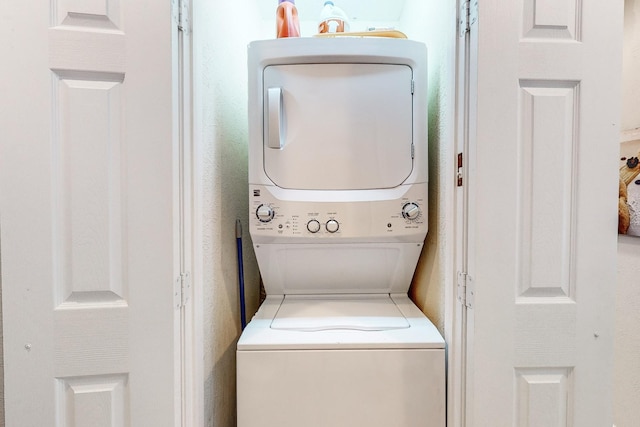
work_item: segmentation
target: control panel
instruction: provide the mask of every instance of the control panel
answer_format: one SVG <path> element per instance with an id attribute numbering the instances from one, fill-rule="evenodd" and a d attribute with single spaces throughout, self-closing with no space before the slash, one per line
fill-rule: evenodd
<path id="1" fill-rule="evenodd" d="M 250 186 L 250 227 L 252 237 L 255 243 L 264 242 L 272 242 L 281 238 L 297 238 L 307 241 L 318 241 L 324 239 L 371 239 L 399 241 L 406 241 L 427 232 L 427 211 L 426 184 L 414 184 L 401 193 L 400 197 L 391 200 L 315 201 L 280 200 L 270 192 L 269 187 L 256 185 Z"/>

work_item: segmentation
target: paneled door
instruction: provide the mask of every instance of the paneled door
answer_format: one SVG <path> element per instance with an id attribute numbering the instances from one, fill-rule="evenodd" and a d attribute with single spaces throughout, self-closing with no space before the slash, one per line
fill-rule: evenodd
<path id="1" fill-rule="evenodd" d="M 612 386 L 614 295 L 616 280 L 616 214 L 623 1 L 577 0 L 478 0 L 477 93 L 470 95 L 474 119 L 469 140 L 468 285 L 475 292 L 467 314 L 467 372 L 466 426 L 569 427 L 612 427 Z"/>
<path id="2" fill-rule="evenodd" d="M 174 282 L 179 275 L 178 220 L 175 211 L 178 176 L 173 93 L 175 29 L 172 24 L 172 2 L 73 0 L 25 1 L 3 5 L 0 15 L 1 56 L 0 87 L 0 209 L 6 425 L 25 427 L 177 426 L 180 418 L 179 310 L 174 307 Z"/>

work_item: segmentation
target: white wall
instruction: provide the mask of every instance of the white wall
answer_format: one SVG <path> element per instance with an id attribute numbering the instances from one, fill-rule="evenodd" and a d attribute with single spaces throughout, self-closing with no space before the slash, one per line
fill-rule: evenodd
<path id="1" fill-rule="evenodd" d="M 451 224 L 453 208 L 453 174 L 455 115 L 456 4 L 452 1 L 426 0 L 407 0 L 398 28 L 406 33 L 409 38 L 425 42 L 428 52 L 429 160 L 429 231 L 410 291 L 410 296 L 438 328 L 444 334 L 445 304 L 445 287 L 453 286 L 453 247 L 452 236 L 453 224 Z"/>
<path id="2" fill-rule="evenodd" d="M 205 426 L 235 426 L 235 347 L 240 331 L 235 225 L 237 217 L 241 219 L 244 233 L 244 269 L 248 319 L 256 312 L 259 295 L 259 278 L 248 231 L 247 130 L 246 98 L 247 94 L 246 44 L 257 36 L 262 24 L 257 14 L 250 8 L 239 8 L 237 3 L 199 1 L 194 3 L 193 17 L 194 37 L 194 99 L 196 107 L 194 114 L 194 137 L 201 150 L 203 176 L 199 177 L 203 191 L 203 269 L 204 371 Z"/>
<path id="3" fill-rule="evenodd" d="M 640 311 L 637 307 L 640 303 L 640 237 L 619 236 L 618 247 L 618 277 L 616 297 L 616 323 L 614 381 L 614 420 L 617 427 L 632 427 L 637 425 L 640 418 L 640 328 Z M 640 127 L 640 0 L 625 0 L 625 23 L 624 33 L 622 129 L 626 131 Z"/>

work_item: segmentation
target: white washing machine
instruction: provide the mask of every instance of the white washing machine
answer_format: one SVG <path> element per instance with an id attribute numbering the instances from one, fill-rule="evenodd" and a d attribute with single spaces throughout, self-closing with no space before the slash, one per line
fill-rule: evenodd
<path id="1" fill-rule="evenodd" d="M 254 42 L 249 45 L 249 144 L 250 232 L 268 298 L 244 330 L 237 344 L 238 427 L 412 427 L 445 427 L 445 342 L 435 327 L 406 296 L 427 231 L 427 83 L 426 48 L 422 43 L 401 39 L 365 38 L 294 38 Z"/>

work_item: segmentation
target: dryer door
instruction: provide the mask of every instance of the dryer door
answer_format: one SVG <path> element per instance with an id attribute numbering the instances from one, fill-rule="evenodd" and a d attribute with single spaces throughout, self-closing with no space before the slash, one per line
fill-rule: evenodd
<path id="1" fill-rule="evenodd" d="M 267 176 L 279 187 L 293 189 L 332 190 L 391 188 L 400 185 L 411 173 L 413 165 L 412 152 L 413 119 L 412 70 L 408 65 L 381 64 L 321 64 L 274 65 L 266 67 L 263 72 L 264 142 L 264 165 Z"/>

